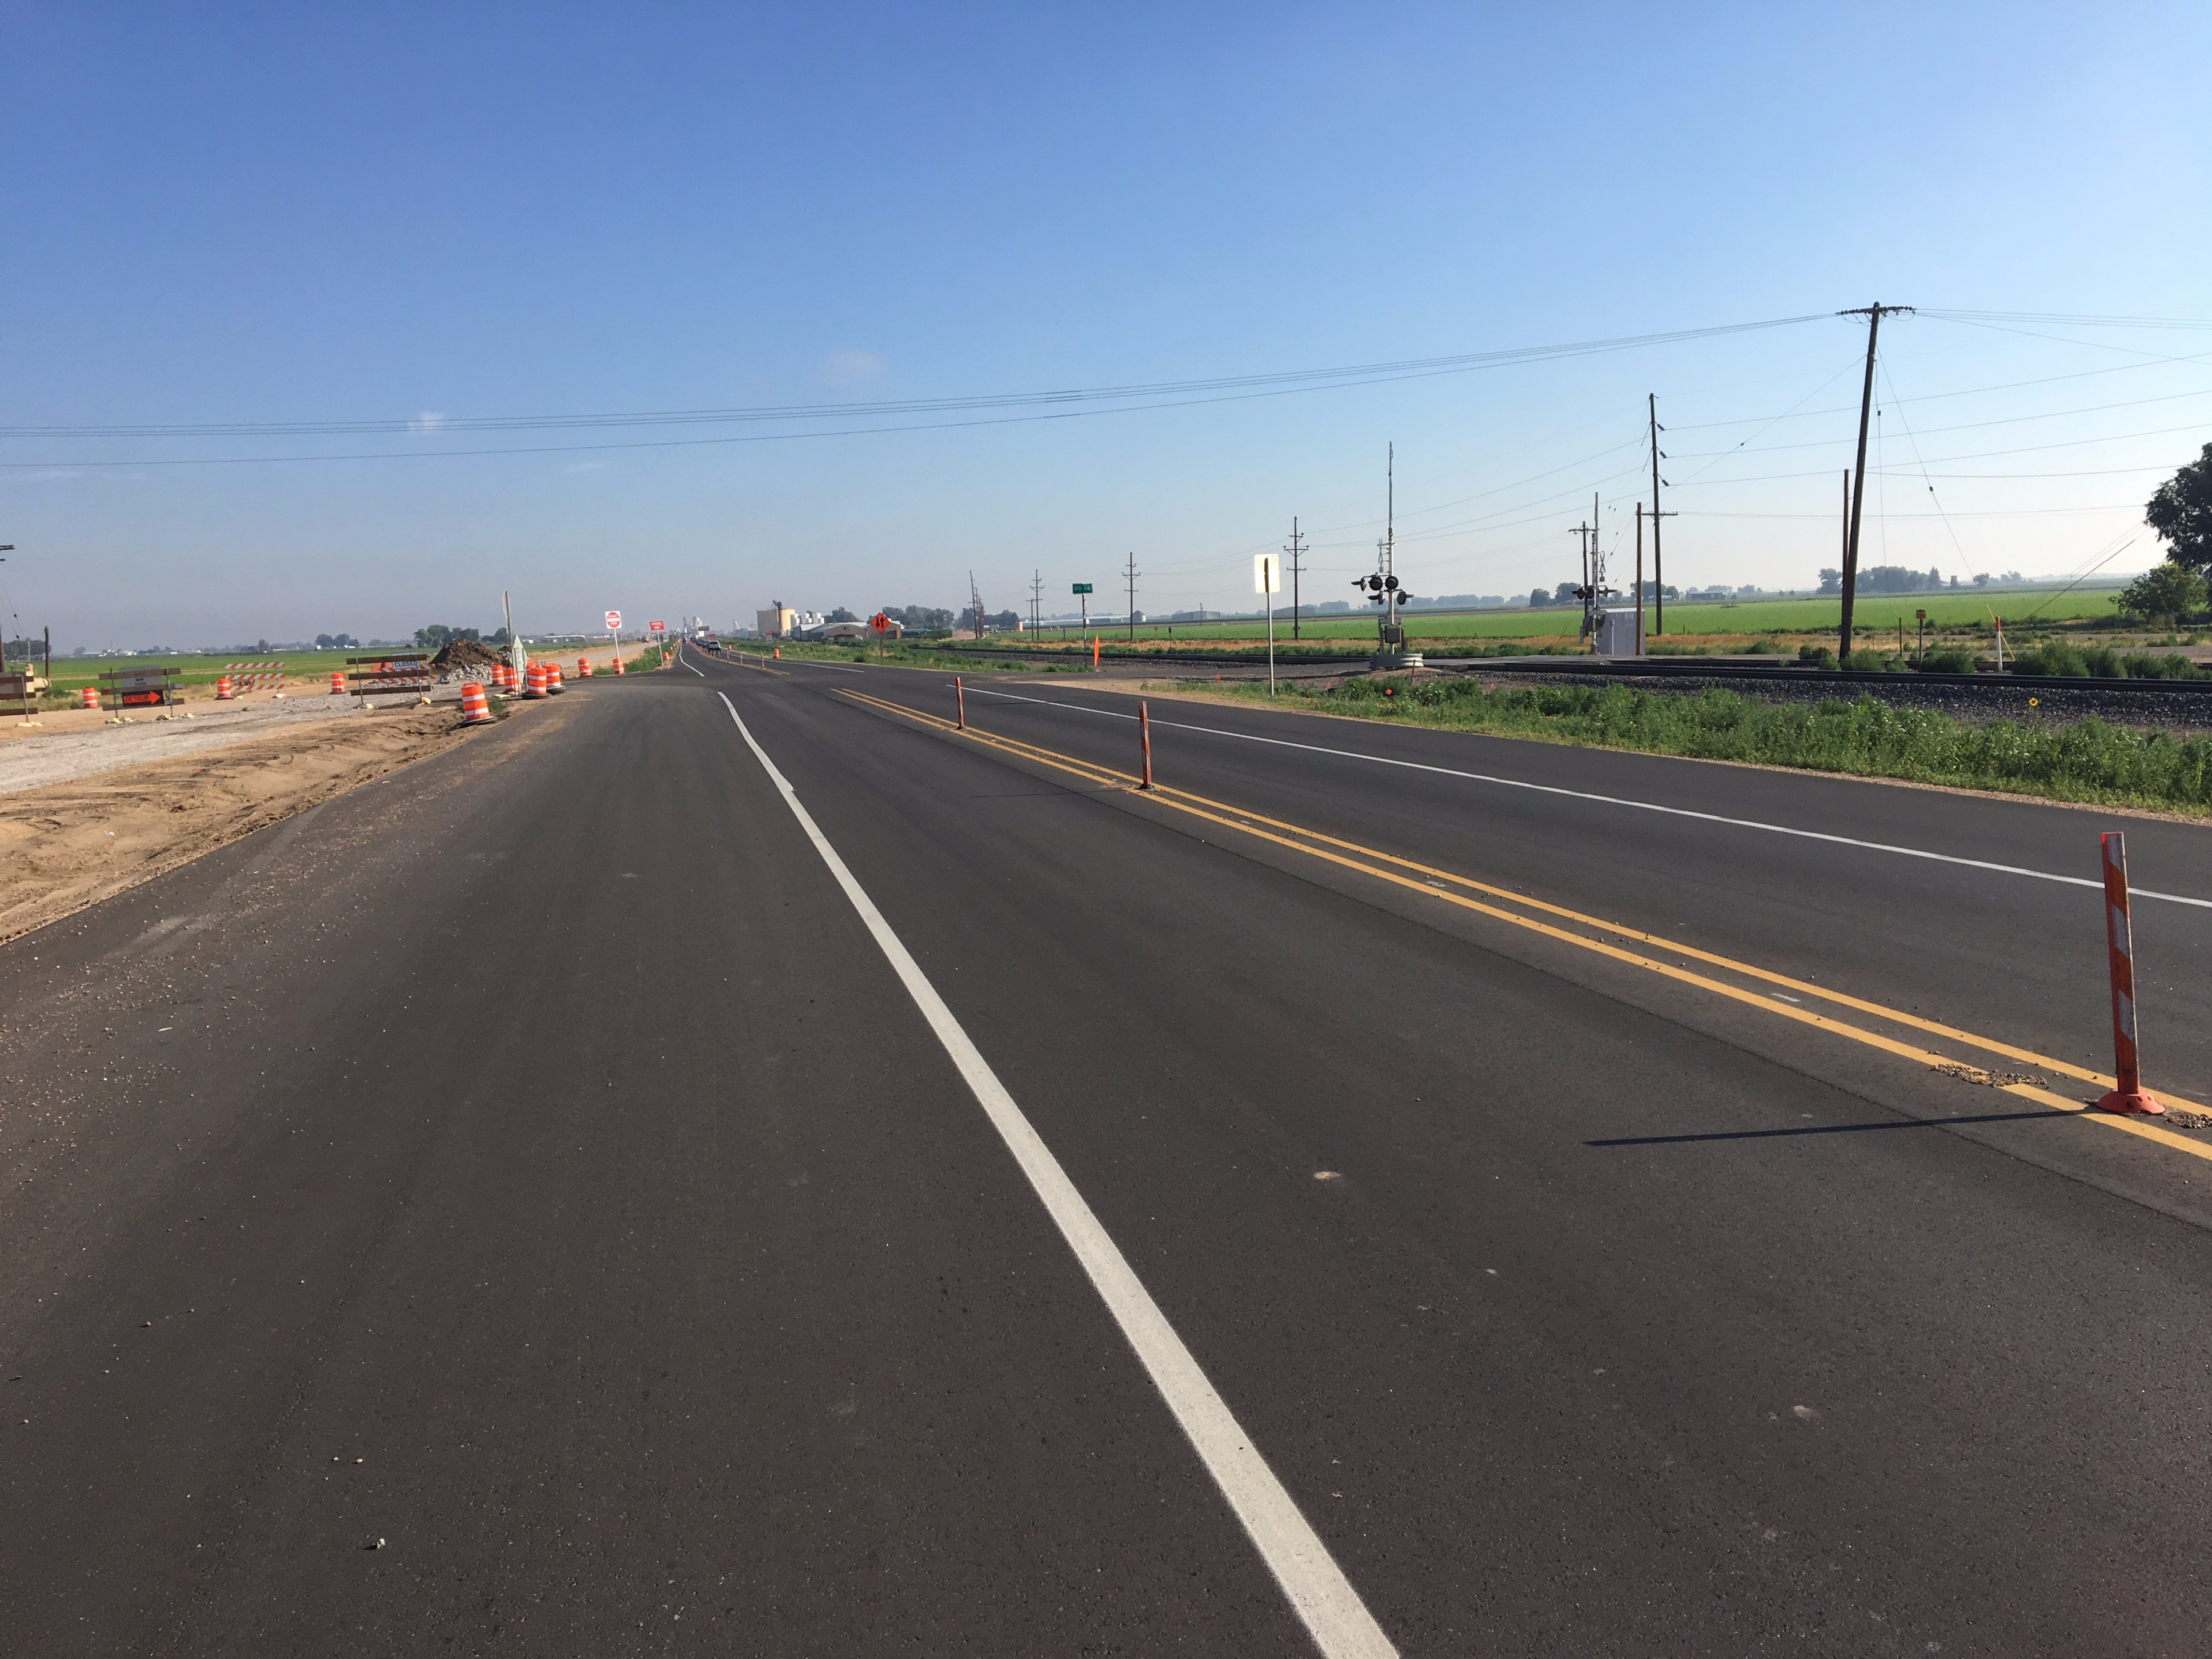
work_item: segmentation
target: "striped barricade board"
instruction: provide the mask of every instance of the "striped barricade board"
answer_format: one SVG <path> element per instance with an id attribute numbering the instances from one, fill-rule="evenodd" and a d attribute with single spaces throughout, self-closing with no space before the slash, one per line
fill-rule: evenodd
<path id="1" fill-rule="evenodd" d="M 137 665 L 102 671 L 99 676 L 101 706 L 105 708 L 127 708 L 173 706 L 181 684 L 182 669 L 171 665 Z"/>
<path id="2" fill-rule="evenodd" d="M 260 660 L 230 663 L 225 665 L 222 672 L 232 679 L 234 690 L 239 692 L 282 689 L 284 676 L 282 660 Z"/>
<path id="3" fill-rule="evenodd" d="M 349 694 L 362 696 L 427 692 L 434 678 L 428 653 L 416 653 L 348 659 L 347 686 Z"/>

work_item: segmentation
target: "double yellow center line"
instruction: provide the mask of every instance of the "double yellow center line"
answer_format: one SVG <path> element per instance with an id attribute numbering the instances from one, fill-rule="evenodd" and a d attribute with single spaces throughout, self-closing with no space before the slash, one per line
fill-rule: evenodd
<path id="1" fill-rule="evenodd" d="M 2031 1081 L 2011 1080 L 1954 1057 L 1712 977 L 1679 963 L 1691 960 L 1784 991 L 2095 1086 L 2101 1092 L 2117 1086 L 2112 1076 L 1807 981 L 1481 882 L 1468 877 L 1156 783 L 1143 797 L 1158 805 L 1601 956 L 1976 1083 L 1992 1085 L 2012 1095 L 2212 1162 L 2212 1145 L 2138 1119 L 2104 1114 Z M 848 687 L 841 694 L 861 704 L 1103 787 L 1135 789 L 1138 776 L 1026 743 L 980 732 Z M 1662 962 L 1612 940 L 1627 941 L 1662 951 L 1679 960 Z M 2207 1109 L 2160 1090 L 2162 1099 L 2185 1110 Z M 1611 935 L 1611 940 L 1572 930 L 1561 922 Z"/>

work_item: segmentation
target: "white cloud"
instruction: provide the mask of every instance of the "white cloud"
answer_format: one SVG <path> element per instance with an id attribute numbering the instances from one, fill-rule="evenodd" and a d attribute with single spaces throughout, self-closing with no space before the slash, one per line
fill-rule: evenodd
<path id="1" fill-rule="evenodd" d="M 844 386 L 877 379 L 889 370 L 888 360 L 879 354 L 862 349 L 844 349 L 831 354 L 820 370 L 822 379 L 832 385 Z"/>
<path id="2" fill-rule="evenodd" d="M 423 411 L 409 422 L 409 429 L 412 432 L 421 434 L 435 433 L 445 426 L 447 417 L 441 412 Z"/>

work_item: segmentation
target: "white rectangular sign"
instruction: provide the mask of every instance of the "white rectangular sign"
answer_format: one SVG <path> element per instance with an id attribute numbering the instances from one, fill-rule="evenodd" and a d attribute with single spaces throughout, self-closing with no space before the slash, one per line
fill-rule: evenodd
<path id="1" fill-rule="evenodd" d="M 611 610 L 605 612 L 605 626 L 611 630 L 618 630 L 621 626 L 621 612 Z"/>
<path id="2" fill-rule="evenodd" d="M 1255 556 L 1254 562 L 1255 593 L 1269 594 L 1279 593 L 1281 590 L 1281 574 L 1279 556 L 1271 553 Z"/>

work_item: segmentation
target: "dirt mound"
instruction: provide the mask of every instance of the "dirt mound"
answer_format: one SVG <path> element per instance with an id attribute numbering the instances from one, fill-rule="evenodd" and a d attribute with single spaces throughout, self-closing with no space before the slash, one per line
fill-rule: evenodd
<path id="1" fill-rule="evenodd" d="M 496 650 L 477 641 L 465 639 L 451 641 L 432 658 L 432 667 L 440 671 L 486 669 L 501 660 L 501 655 Z"/>

